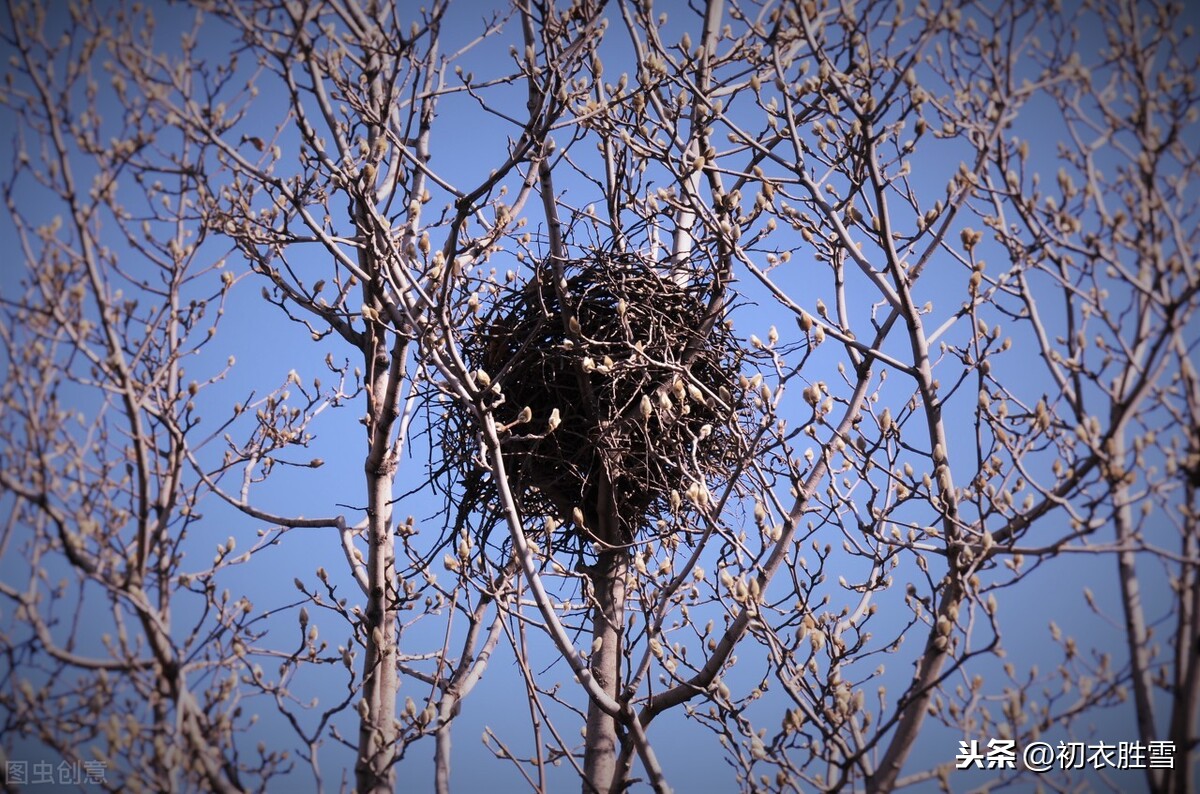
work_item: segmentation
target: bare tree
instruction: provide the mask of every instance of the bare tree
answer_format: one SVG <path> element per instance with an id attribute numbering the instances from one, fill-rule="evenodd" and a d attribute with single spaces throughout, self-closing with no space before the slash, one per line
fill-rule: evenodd
<path id="1" fill-rule="evenodd" d="M 169 9 L 164 22 L 141 6 L 73 4 L 68 25 L 36 5 L 8 2 L 2 31 L 10 76 L 0 95 L 15 121 L 4 195 L 21 262 L 20 288 L 6 290 L 0 498 L 9 515 L 1 540 L 5 751 L 25 735 L 69 758 L 108 764 L 111 788 L 260 790 L 305 766 L 318 788 L 334 785 L 321 759 L 353 757 L 339 784 L 362 792 L 395 790 L 411 750 L 430 739 L 437 790 L 451 790 L 453 727 L 495 653 L 510 654 L 529 702 L 528 728 L 489 718 L 483 746 L 536 791 L 554 788 L 564 762 L 589 792 L 668 788 L 679 762 L 655 752 L 656 723 L 693 726 L 746 790 L 893 790 L 935 779 L 950 788 L 956 754 L 922 737 L 1030 743 L 1133 740 L 1154 759 L 1114 773 L 1113 785 L 1179 793 L 1194 785 L 1198 723 L 1200 378 L 1197 374 L 1197 44 L 1171 4 L 841 3 L 714 0 L 699 5 L 518 0 L 486 10 L 439 0 L 420 10 L 371 2 L 221 2 Z M 234 361 L 223 329 L 239 321 L 300 331 L 286 382 L 260 383 Z M 1050 577 L 1079 590 L 1045 607 L 1051 645 L 1031 643 L 1018 600 Z M 311 515 L 277 501 L 340 469 L 355 473 L 355 490 Z M 281 572 L 267 560 L 305 536 L 345 560 Z M 256 607 L 239 569 L 286 583 Z M 1137 727 L 1129 736 L 1096 735 L 1090 723 L 1111 712 Z M 260 714 L 293 732 L 249 751 Z M 1063 763 L 1037 780 L 1065 790 L 1083 773 Z M 1108 578 L 1085 587 L 1071 575 L 1083 563 Z M 1018 763 L 989 773 L 1005 784 L 1030 773 Z M 227 411 L 228 383 L 246 390 Z"/>

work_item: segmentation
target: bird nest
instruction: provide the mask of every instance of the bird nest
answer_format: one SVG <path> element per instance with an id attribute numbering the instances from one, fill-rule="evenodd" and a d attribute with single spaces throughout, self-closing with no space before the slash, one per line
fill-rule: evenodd
<path id="1" fill-rule="evenodd" d="M 566 264 L 560 276 L 545 269 L 530 284 L 499 293 L 462 344 L 466 363 L 492 385 L 493 415 L 503 430 L 501 439 L 508 484 L 523 518 L 548 518 L 551 527 L 565 526 L 551 537 L 554 547 L 567 548 L 572 537 L 616 543 L 631 541 L 644 527 L 670 525 L 684 513 L 705 507 L 710 488 L 727 478 L 739 459 L 738 417 L 746 397 L 739 381 L 741 354 L 710 284 L 693 280 L 681 285 L 638 256 L 600 253 Z M 472 467 L 474 420 L 469 406 L 456 406 L 443 426 L 443 446 L 451 467 L 465 473 Z M 479 477 L 469 496 L 476 505 L 496 505 L 494 479 Z M 618 537 L 597 538 L 595 527 L 608 525 Z"/>

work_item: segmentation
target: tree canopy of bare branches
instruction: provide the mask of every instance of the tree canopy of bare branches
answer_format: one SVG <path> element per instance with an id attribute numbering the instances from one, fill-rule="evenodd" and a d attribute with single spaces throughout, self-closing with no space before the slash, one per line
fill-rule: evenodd
<path id="1" fill-rule="evenodd" d="M 107 789 L 254 791 L 293 787 L 383 792 L 420 782 L 444 793 L 470 767 L 504 790 L 670 791 L 722 773 L 721 790 L 890 792 L 924 784 L 1193 791 L 1200 766 L 1200 373 L 1200 205 L 1200 51 L 1185 6 L 1166 2 L 663 0 L 432 0 L 424 6 L 368 0 L 200 0 L 176 4 L 5 1 L 2 15 L 6 263 L 0 285 L 0 747 L 10 762 L 50 756 L 95 771 Z M 1124 741 L 1125 769 L 1102 760 L 1032 771 L 1021 751 L 1041 741 L 1056 749 Z M 960 770 L 997 743 L 1012 742 L 1015 763 Z"/>

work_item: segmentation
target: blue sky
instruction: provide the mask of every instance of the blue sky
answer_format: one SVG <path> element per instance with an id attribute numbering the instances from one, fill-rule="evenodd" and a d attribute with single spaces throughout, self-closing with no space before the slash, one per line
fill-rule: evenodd
<path id="1" fill-rule="evenodd" d="M 258 295 L 263 282 L 248 274 L 233 287 L 215 343 L 187 367 L 192 376 L 218 372 L 232 354 L 237 362 L 227 379 L 203 393 L 205 419 L 215 424 L 251 391 L 262 396 L 281 386 L 294 369 L 306 385 L 315 377 L 332 380 L 323 359 L 330 353 L 336 362 L 354 354 L 334 338 L 314 343 L 304 327 L 290 322 Z M 1113 562 L 1110 558 L 1078 555 L 1051 562 L 1017 586 L 999 592 L 1008 658 L 1020 669 L 1036 664 L 1045 672 L 1061 661 L 1058 647 L 1048 641 L 1050 619 L 1092 646 L 1124 659 Z M 365 501 L 361 471 L 365 445 L 358 419 L 363 405 L 356 403 L 323 413 L 313 426 L 317 437 L 296 459 L 323 458 L 320 469 L 290 468 L 255 489 L 257 505 L 283 514 L 312 516 L 342 513 L 357 522 Z M 455 725 L 455 788 L 522 791 L 521 779 L 484 749 L 478 737 L 490 726 L 519 752 L 529 750 L 528 706 L 509 644 L 502 642 L 479 688 L 466 701 Z M 300 529 L 247 564 L 223 571 L 218 584 L 270 611 L 297 603 L 294 577 L 314 586 L 317 566 L 328 569 L 341 594 L 356 597 L 334 531 Z M 461 94 L 440 104 L 433 164 L 447 179 L 465 186 L 484 177 L 505 149 L 511 131 Z M 649 733 L 676 791 L 728 791 L 733 780 L 717 747 L 677 710 L 656 720 Z M 247 549 L 264 526 L 210 499 L 185 548 L 201 568 L 229 535 Z M 963 300 L 968 272 L 949 258 L 935 258 L 917 289 L 916 301 L 932 300 L 931 328 L 950 317 Z M 744 338 L 777 325 L 784 343 L 798 341 L 795 323 L 747 274 L 739 274 L 746 304 L 734 314 L 735 328 Z M 777 272 L 799 302 L 813 314 L 817 296 L 829 301 L 827 270 L 807 257 L 800 239 L 773 237 L 773 244 L 796 249 L 792 265 Z M 1031 340 L 1016 331 L 1013 351 L 995 360 L 1007 381 L 1034 403 L 1040 394 L 1053 394 L 1052 382 L 1032 363 Z M 963 154 L 952 141 L 922 149 L 914 167 L 917 192 L 939 195 Z M 968 381 L 960 399 L 950 401 L 952 456 L 972 457 L 975 390 Z M 914 770 L 952 759 L 960 735 L 926 721 L 926 733 L 909 763 Z M 403 790 L 425 790 L 432 776 L 432 740 L 413 745 L 399 771 Z M 803 383 L 825 378 L 837 390 L 836 365 L 843 352 L 830 344 L 811 359 L 799 384 L 792 384 L 788 410 L 798 410 Z M 419 419 L 408 459 L 403 462 L 396 492 L 403 493 L 425 476 L 429 438 Z M 397 503 L 397 516 L 413 515 L 434 536 L 442 499 L 423 488 Z M 570 688 L 570 672 L 545 639 L 530 631 L 535 671 Z M 1054 127 L 1037 114 L 1023 121 L 1034 146 L 1034 160 L 1052 175 Z M 263 719 L 246 737 L 287 748 L 295 739 L 264 698 L 258 710 Z M 336 674 L 301 677 L 294 691 L 298 699 L 337 700 L 343 681 Z M 1129 709 L 1115 709 L 1094 714 L 1094 737 L 1110 741 L 1128 739 Z M 463 68 L 485 74 L 508 55 L 508 32 L 468 55 Z M 632 69 L 615 20 L 602 51 L 607 77 Z M 321 752 L 327 787 L 336 788 L 340 774 L 352 767 L 352 755 L 328 741 Z M 271 632 L 266 644 L 287 647 L 297 638 L 295 610 L 286 610 L 265 622 Z M 276 96 L 264 91 L 245 127 L 262 135 L 279 116 Z M 404 633 L 406 648 L 436 647 L 445 624 L 427 619 Z M 557 186 L 570 204 L 595 202 L 594 189 L 562 168 Z M 762 648 L 747 641 L 730 681 L 750 687 Z M 1147 562 L 1145 599 L 1151 615 L 1167 608 L 1167 593 L 1152 564 Z M 914 649 L 887 659 L 882 681 L 894 689 L 908 678 Z M 314 610 L 314 621 L 331 648 L 347 642 L 348 627 Z M 880 405 L 904 405 L 912 385 L 894 374 L 880 393 Z M 0 558 L 0 580 L 23 582 L 24 561 L 10 552 Z M 213 260 L 229 255 L 226 269 L 244 275 L 245 264 L 217 238 L 206 244 Z M 831 568 L 851 581 L 863 574 L 861 560 L 839 557 L 835 550 Z M 48 218 L 60 209 L 32 188 L 27 213 Z M 467 38 L 478 25 L 468 9 L 449 25 L 451 37 Z M 865 279 L 851 276 L 852 302 L 864 317 L 869 305 Z M 500 87 L 493 92 L 494 100 L 522 109 L 522 90 Z M 681 5 L 671 9 L 671 29 L 699 26 Z M 296 259 L 299 266 L 325 273 L 328 258 L 316 253 Z M 164 46 L 180 18 L 166 9 L 159 15 Z M 497 253 L 488 267 L 521 269 L 511 250 Z M 964 774 L 951 780 L 954 790 L 985 782 L 986 774 Z M 824 587 L 836 606 L 855 600 L 830 580 Z M 1082 588 L 1090 587 L 1109 623 L 1087 610 Z M 416 681 L 406 680 L 399 695 L 419 700 L 427 694 Z M 837 548 L 842 539 L 833 525 L 822 528 L 816 538 Z M 20 268 L 5 265 L 0 276 L 8 290 L 21 278 Z M 564 764 L 552 788 L 574 788 L 574 780 Z M 38 758 L 31 744 L 10 748 L 10 757 Z M 216 35 L 203 46 L 219 59 L 226 40 Z M 880 606 L 884 616 L 905 614 L 902 606 L 894 602 Z M 769 692 L 756 707 L 766 712 L 780 705 Z M 568 716 L 560 723 L 564 734 L 575 736 L 578 724 Z M 1121 777 L 1119 787 L 1135 791 L 1145 780 Z M 985 251 L 995 270 L 1004 270 L 999 250 Z M 0 115 L 0 135 L 12 135 L 13 119 Z M 896 572 L 897 581 L 918 577 L 909 564 Z M 945 338 L 960 342 L 969 331 L 955 326 Z M 352 736 L 353 712 L 345 713 L 340 727 Z M 998 675 L 998 661 L 980 663 L 986 675 Z M 12 235 L 9 218 L 0 217 L 0 236 Z M 99 610 L 84 617 L 101 627 L 106 619 Z M 535 202 L 527 208 L 534 229 L 540 222 Z M 903 338 L 884 347 L 903 356 Z M 81 394 L 70 397 L 85 411 L 90 398 Z M 1062 530 L 1052 519 L 1044 529 L 1048 537 Z M 194 607 L 180 604 L 181 623 Z M 286 157 L 289 153 L 286 131 L 280 141 Z M 0 494 L 0 506 L 9 507 L 11 497 Z M 211 273 L 212 290 L 218 287 L 219 273 Z"/>

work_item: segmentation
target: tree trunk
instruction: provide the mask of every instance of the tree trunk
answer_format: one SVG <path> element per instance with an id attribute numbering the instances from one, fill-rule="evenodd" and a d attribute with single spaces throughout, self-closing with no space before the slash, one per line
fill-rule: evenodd
<path id="1" fill-rule="evenodd" d="M 596 603 L 592 610 L 593 642 L 590 664 L 591 672 L 605 693 L 615 699 L 619 698 L 621 664 L 623 656 L 623 642 L 624 604 L 629 561 L 629 549 L 621 547 L 602 551 L 592 572 L 591 580 Z M 607 713 L 593 700 L 587 709 L 583 794 L 607 794 L 617 778 L 617 756 L 620 744 L 615 718 Z"/>
<path id="2" fill-rule="evenodd" d="M 400 344 L 388 355 L 386 334 L 373 327 L 369 331 L 368 351 L 375 353 L 369 361 L 368 432 L 370 447 L 364 466 L 368 485 L 368 549 L 367 568 L 368 592 L 364 620 L 365 650 L 358 755 L 355 767 L 358 794 L 390 794 L 394 789 L 394 763 L 396 739 L 396 703 L 398 684 L 396 662 L 398 597 L 396 586 L 394 538 L 391 519 L 392 486 L 396 465 L 390 434 L 396 417 L 395 405 L 398 363 L 403 361 L 404 350 Z"/>
<path id="3" fill-rule="evenodd" d="M 394 579 L 394 552 L 387 500 L 379 501 L 372 497 L 369 536 L 368 579 L 370 588 L 365 619 L 366 651 L 364 666 L 363 706 L 361 711 L 359 752 L 356 767 L 357 789 L 359 794 L 393 792 L 392 763 L 394 753 L 397 682 L 395 663 L 395 593 L 391 584 Z M 371 494 L 390 489 L 390 477 L 380 476 Z"/>

